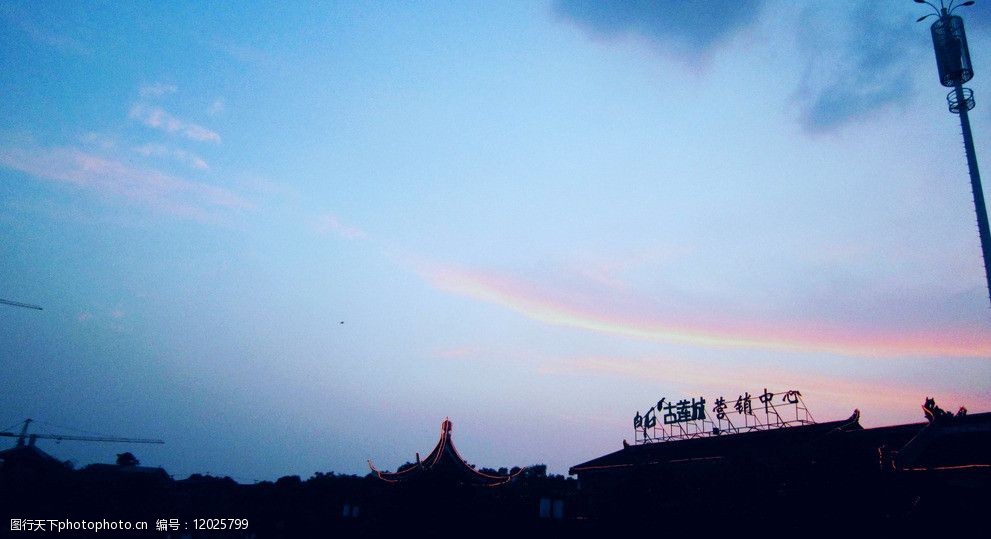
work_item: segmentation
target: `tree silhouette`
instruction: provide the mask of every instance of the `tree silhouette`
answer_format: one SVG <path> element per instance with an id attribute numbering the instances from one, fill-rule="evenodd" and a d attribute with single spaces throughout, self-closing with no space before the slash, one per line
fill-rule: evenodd
<path id="1" fill-rule="evenodd" d="M 117 454 L 116 464 L 122 466 L 136 466 L 140 464 L 140 461 L 130 452 L 126 452 Z"/>

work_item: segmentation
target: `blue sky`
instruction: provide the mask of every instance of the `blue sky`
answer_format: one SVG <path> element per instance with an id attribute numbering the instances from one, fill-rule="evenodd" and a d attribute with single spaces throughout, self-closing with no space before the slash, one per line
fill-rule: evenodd
<path id="1" fill-rule="evenodd" d="M 165 438 L 166 446 L 44 445 L 45 450 L 84 465 L 125 450 L 178 476 L 209 472 L 247 481 L 322 471 L 364 474 L 366 458 L 390 470 L 433 445 L 442 419 L 450 415 L 461 454 L 483 467 L 547 463 L 554 472 L 617 448 L 632 435 L 632 415 L 657 400 L 800 389 L 817 420 L 843 419 L 858 407 L 868 427 L 919 420 L 926 395 L 949 409 L 991 410 L 991 318 L 957 118 L 947 112 L 921 7 L 911 2 L 750 2 L 244 3 L 0 3 L 0 246 L 5 278 L 0 297 L 43 305 L 45 310 L 1 310 L 3 427 L 30 416 L 53 425 L 37 430 Z M 964 11 L 975 69 L 973 127 L 980 160 L 990 134 L 982 84 L 988 70 L 988 14 L 982 3 Z"/>

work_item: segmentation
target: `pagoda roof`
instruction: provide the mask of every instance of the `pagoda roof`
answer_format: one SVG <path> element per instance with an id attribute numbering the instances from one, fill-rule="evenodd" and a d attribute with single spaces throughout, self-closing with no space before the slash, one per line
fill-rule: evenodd
<path id="1" fill-rule="evenodd" d="M 384 472 L 377 469 L 370 460 L 368 462 L 370 469 L 378 478 L 390 483 L 430 480 L 448 481 L 486 486 L 499 486 L 507 483 L 519 475 L 523 469 L 508 475 L 494 475 L 475 470 L 458 452 L 454 445 L 451 437 L 452 423 L 448 417 L 441 423 L 441 431 L 439 439 L 436 445 L 426 458 L 421 459 L 419 453 L 416 454 L 416 462 L 412 465 L 394 472 Z"/>

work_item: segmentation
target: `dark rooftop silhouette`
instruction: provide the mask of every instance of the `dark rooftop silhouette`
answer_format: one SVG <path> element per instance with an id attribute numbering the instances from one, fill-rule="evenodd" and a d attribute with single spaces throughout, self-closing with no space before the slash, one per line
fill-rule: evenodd
<path id="1" fill-rule="evenodd" d="M 507 483 L 520 474 L 524 469 L 520 469 L 513 473 L 505 475 L 494 475 L 477 471 L 465 461 L 457 451 L 451 438 L 452 423 L 449 418 L 445 418 L 441 425 L 440 437 L 434 449 L 422 461 L 418 452 L 414 464 L 391 473 L 377 470 L 369 459 L 368 463 L 370 468 L 377 477 L 387 482 L 394 483 L 405 481 L 417 481 L 426 479 L 489 486 L 497 486 Z"/>

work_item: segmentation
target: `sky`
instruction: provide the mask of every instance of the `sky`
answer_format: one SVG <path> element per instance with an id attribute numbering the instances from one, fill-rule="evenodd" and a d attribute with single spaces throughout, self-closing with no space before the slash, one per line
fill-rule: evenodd
<path id="1" fill-rule="evenodd" d="M 0 298 L 43 306 L 42 311 L 0 305 L 0 430 L 34 418 L 33 432 L 162 438 L 164 445 L 38 441 L 40 448 L 77 465 L 111 461 L 124 450 L 178 478 L 205 472 L 246 482 L 325 472 L 365 474 L 368 459 L 387 471 L 430 451 L 448 415 L 459 451 L 472 463 L 493 468 L 545 463 L 553 474 L 619 448 L 634 437 L 632 417 L 657 401 L 799 390 L 816 421 L 844 420 L 857 408 L 866 427 L 923 421 L 920 405 L 930 395 L 947 410 L 991 411 L 991 313 L 958 119 L 949 113 L 936 70 L 925 6 L 906 1 L 560 2 L 235 2 L 0 2 Z M 972 123 L 979 162 L 990 142 L 991 10 L 980 2 L 963 10 L 974 68 Z"/>

